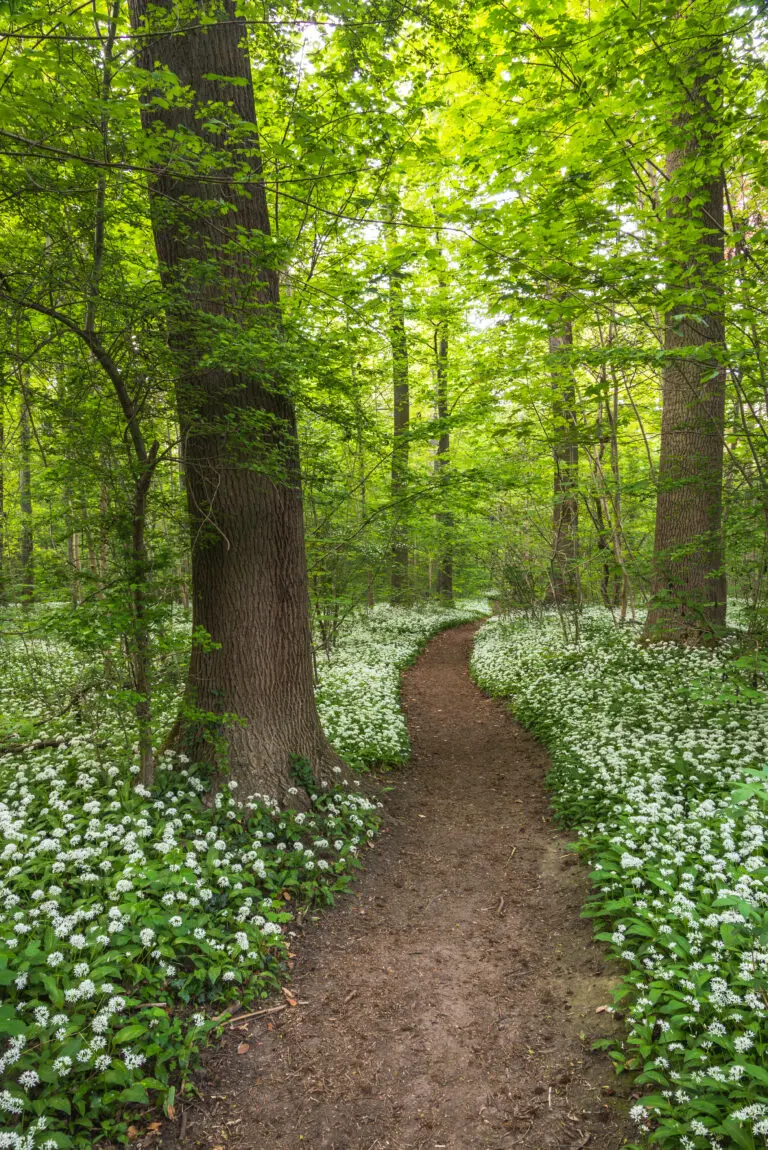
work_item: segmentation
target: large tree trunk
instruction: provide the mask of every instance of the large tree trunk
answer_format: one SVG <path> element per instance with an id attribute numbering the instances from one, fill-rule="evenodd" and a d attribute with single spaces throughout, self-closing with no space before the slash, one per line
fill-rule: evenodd
<path id="1" fill-rule="evenodd" d="M 393 509 L 393 529 L 390 577 L 391 599 L 393 603 L 402 603 L 408 600 L 408 573 L 409 551 L 407 513 L 405 504 L 408 484 L 410 404 L 407 341 L 401 270 L 396 268 L 389 276 L 389 322 L 392 360 L 393 390 L 393 435 L 391 481 L 391 497 Z"/>
<path id="2" fill-rule="evenodd" d="M 143 41 L 142 64 L 148 70 L 167 69 L 191 95 L 186 105 L 175 98 L 169 108 L 149 101 L 158 92 L 150 89 L 142 112 L 144 127 L 162 153 L 152 185 L 155 243 L 168 301 L 170 336 L 178 364 L 177 399 L 192 538 L 193 645 L 186 702 L 198 713 L 181 721 L 180 742 L 194 758 L 227 766 L 245 790 L 283 797 L 292 784 L 292 755 L 307 759 L 318 774 L 339 766 L 320 726 L 314 699 L 308 593 L 296 420 L 287 384 L 275 362 L 281 346 L 278 286 L 260 158 L 245 22 L 231 0 L 177 9 L 170 0 L 156 7 L 145 0 L 130 0 L 132 25 L 155 22 L 159 35 Z M 163 76 L 158 71 L 157 91 L 163 92 Z M 194 149 L 203 146 L 204 165 Z"/>
<path id="3" fill-rule="evenodd" d="M 726 593 L 722 531 L 722 484 L 725 396 L 724 317 L 719 271 L 724 259 L 724 187 L 717 143 L 712 87 L 716 81 L 719 56 L 708 44 L 700 54 L 690 57 L 679 87 L 688 93 L 688 104 L 675 122 L 678 143 L 667 156 L 667 219 L 668 251 L 667 282 L 680 296 L 665 316 L 664 345 L 668 354 L 663 371 L 663 405 L 651 607 L 646 622 L 646 637 L 695 644 L 714 640 L 725 625 Z"/>
<path id="4" fill-rule="evenodd" d="M 436 407 L 440 430 L 435 461 L 435 470 L 438 483 L 438 497 L 441 508 L 436 517 L 440 528 L 440 550 L 437 569 L 436 591 L 439 598 L 448 603 L 453 602 L 453 535 L 454 519 L 447 506 L 450 446 L 448 387 L 448 336 L 447 323 L 443 322 L 435 332 L 436 374 Z"/>
<path id="5" fill-rule="evenodd" d="M 553 396 L 553 539 L 550 596 L 558 604 L 574 605 L 580 602 L 578 531 L 578 467 L 579 463 L 578 428 L 573 377 L 568 356 L 573 344 L 572 325 L 570 320 L 558 320 L 550 330 L 549 343 Z"/>

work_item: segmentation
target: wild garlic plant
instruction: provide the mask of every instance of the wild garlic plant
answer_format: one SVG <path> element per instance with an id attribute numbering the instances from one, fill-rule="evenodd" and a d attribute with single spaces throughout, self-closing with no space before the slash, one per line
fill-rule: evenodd
<path id="1" fill-rule="evenodd" d="M 212 806 L 204 801 L 206 783 L 192 764 L 170 750 L 161 756 L 153 790 L 134 784 L 137 763 L 126 750 L 131 740 L 119 694 L 98 699 L 98 726 L 89 729 L 73 709 L 46 724 L 38 676 L 26 676 L 24 657 L 10 662 L 2 699 L 11 724 L 54 743 L 2 758 L 3 787 L 0 811 L 0 1149 L 29 1150 L 92 1146 L 100 1135 L 121 1136 L 127 1106 L 172 1098 L 225 1005 L 266 996 L 279 982 L 292 906 L 329 902 L 344 885 L 378 822 L 374 803 L 353 790 L 335 789 L 312 794 L 310 811 L 283 810 L 267 795 L 241 796 L 233 781 L 221 788 Z M 453 612 L 379 608 L 356 617 L 335 659 L 324 669 L 319 695 L 328 732 L 342 753 L 357 764 L 401 760 L 408 752 L 399 702 L 398 668 L 413 659 L 427 638 L 442 626 L 477 616 L 476 605 Z M 46 642 L 44 660 L 53 660 L 52 680 L 89 670 L 63 646 Z"/>
<path id="2" fill-rule="evenodd" d="M 428 604 L 416 609 L 380 604 L 369 610 L 361 611 L 350 618 L 329 661 L 320 661 L 317 700 L 323 726 L 338 752 L 352 765 L 362 768 L 371 763 L 400 764 L 407 760 L 410 750 L 406 722 L 400 706 L 400 670 L 412 662 L 427 640 L 442 629 L 472 620 L 490 613 L 487 599 L 459 601 L 454 608 Z"/>
<path id="3" fill-rule="evenodd" d="M 519 720 L 545 742 L 553 758 L 549 782 L 558 819 L 578 830 L 579 850 L 591 861 L 594 892 L 586 912 L 597 920 L 598 934 L 625 969 L 616 998 L 626 998 L 627 1033 L 620 1046 L 605 1041 L 618 1068 L 636 1071 L 638 1084 L 652 1089 L 631 1110 L 640 1132 L 654 1144 L 684 1149 L 768 1146 L 768 775 L 768 698 L 758 689 L 729 685 L 732 651 L 693 650 L 669 645 L 640 646 L 634 630 L 614 628 L 606 612 L 587 611 L 579 645 L 566 645 L 556 619 L 539 625 L 516 619 L 492 619 L 478 634 L 472 660 L 472 676 L 485 691 L 510 698 Z"/>

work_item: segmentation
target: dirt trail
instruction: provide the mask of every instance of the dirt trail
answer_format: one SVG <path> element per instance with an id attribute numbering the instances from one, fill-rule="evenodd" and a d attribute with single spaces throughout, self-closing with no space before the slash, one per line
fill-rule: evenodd
<path id="1" fill-rule="evenodd" d="M 228 1150 L 418 1150 L 510 1147 L 615 1150 L 624 1143 L 626 1106 L 608 1060 L 589 1051 L 592 1040 L 619 1023 L 596 1008 L 610 1002 L 611 975 L 578 912 L 587 891 L 584 870 L 565 850 L 566 838 L 552 829 L 543 780 L 548 761 L 542 748 L 511 719 L 502 704 L 486 699 L 469 680 L 467 665 L 474 627 L 470 624 L 439 635 L 404 679 L 404 696 L 414 753 L 408 769 L 388 777 L 386 828 L 351 896 L 308 927 L 297 944 L 294 988 L 303 1005 L 243 1025 L 209 1058 L 200 1088 L 205 1096 L 161 1135 L 164 1147 L 224 1147 Z"/>

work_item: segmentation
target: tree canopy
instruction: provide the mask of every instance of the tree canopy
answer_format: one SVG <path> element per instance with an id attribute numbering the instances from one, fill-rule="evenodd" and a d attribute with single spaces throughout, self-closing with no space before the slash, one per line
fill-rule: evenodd
<path id="1" fill-rule="evenodd" d="M 192 603 L 195 629 L 184 727 L 196 754 L 212 754 L 223 715 L 264 726 L 236 685 L 263 672 L 234 658 L 246 603 L 255 614 L 242 635 L 303 632 L 293 655 L 274 645 L 265 665 L 291 664 L 269 707 L 309 674 L 309 648 L 328 651 L 348 611 L 381 598 L 405 603 L 493 587 L 505 602 L 531 611 L 548 602 L 567 612 L 597 600 L 625 619 L 650 602 L 648 637 L 710 643 L 724 632 L 725 585 L 763 619 L 768 514 L 766 483 L 764 132 L 766 101 L 763 13 L 755 7 L 700 0 L 690 3 L 446 2 L 409 5 L 342 2 L 314 10 L 197 1 L 76 6 L 9 0 L 3 5 L 0 128 L 3 491 L 1 584 L 6 601 L 32 607 L 36 626 L 67 627 L 94 642 L 119 642 L 130 664 L 147 776 L 157 740 L 150 699 L 168 613 Z M 324 757 L 319 736 L 306 734 L 306 748 Z M 252 582 L 266 555 L 275 570 Z M 291 622 L 273 623 L 289 598 Z M 294 544 L 282 537 L 290 513 Z"/>

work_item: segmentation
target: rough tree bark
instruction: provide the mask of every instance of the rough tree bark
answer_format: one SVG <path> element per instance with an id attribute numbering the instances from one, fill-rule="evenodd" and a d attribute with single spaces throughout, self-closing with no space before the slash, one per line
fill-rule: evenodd
<path id="1" fill-rule="evenodd" d="M 573 344 L 572 324 L 570 320 L 560 318 L 551 328 L 549 338 L 553 400 L 553 540 L 550 596 L 558 604 L 579 604 L 580 598 L 578 531 L 578 473 L 579 463 L 578 428 L 573 379 L 568 356 Z"/>
<path id="2" fill-rule="evenodd" d="M 180 723 L 179 742 L 193 758 L 219 764 L 225 752 L 229 770 L 246 791 L 283 797 L 292 783 L 291 756 L 304 757 L 318 774 L 340 769 L 321 729 L 314 698 L 308 592 L 296 422 L 288 387 L 275 363 L 281 342 L 278 285 L 261 164 L 245 24 L 232 0 L 176 7 L 171 0 L 150 6 L 146 0 L 130 0 L 132 25 L 159 33 L 141 40 L 142 65 L 146 70 L 167 69 L 190 95 L 187 101 L 149 102 L 164 87 L 162 73 L 149 87 L 142 112 L 145 131 L 166 156 L 156 167 L 151 189 L 155 243 L 168 301 L 169 336 L 178 362 L 177 399 L 191 528 L 193 626 L 211 639 L 193 644 L 188 680 L 187 717 Z M 212 352 L 223 329 L 236 347 L 225 357 Z M 203 165 L 196 158 L 198 147 L 206 154 Z"/>
<path id="3" fill-rule="evenodd" d="M 714 640 L 725 625 L 726 593 L 722 531 L 722 484 L 725 401 L 724 316 L 719 271 L 724 259 L 724 188 L 717 136 L 715 96 L 720 54 L 709 42 L 685 60 L 679 78 L 685 104 L 673 124 L 676 140 L 667 157 L 667 283 L 680 299 L 665 314 L 664 345 L 668 354 L 662 374 L 663 404 L 651 606 L 646 621 L 646 638 L 694 645 Z"/>
<path id="4" fill-rule="evenodd" d="M 452 513 L 446 507 L 448 490 L 450 446 L 448 386 L 448 323 L 444 321 L 435 330 L 436 390 L 436 409 L 440 430 L 435 460 L 435 472 L 438 484 L 438 493 L 441 509 L 436 516 L 440 529 L 440 549 L 437 568 L 436 590 L 438 598 L 448 603 L 453 602 L 453 533 L 454 521 Z"/>
<path id="5" fill-rule="evenodd" d="M 408 576 L 409 548 L 407 518 L 404 505 L 408 487 L 410 406 L 408 353 L 401 269 L 397 268 L 389 274 L 389 321 L 393 383 L 393 434 L 391 480 L 391 497 L 394 519 L 390 574 L 390 595 L 392 603 L 402 603 L 408 600 Z"/>

